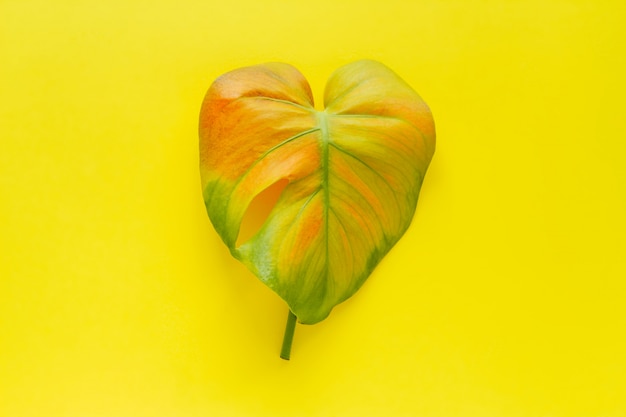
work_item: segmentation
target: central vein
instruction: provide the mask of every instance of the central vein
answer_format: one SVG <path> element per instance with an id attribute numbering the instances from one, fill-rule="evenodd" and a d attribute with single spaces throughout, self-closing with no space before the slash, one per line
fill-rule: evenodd
<path id="1" fill-rule="evenodd" d="M 329 179 L 329 173 L 330 169 L 329 164 L 329 158 L 330 138 L 328 124 L 328 114 L 324 111 L 316 111 L 317 124 L 320 130 L 321 139 L 320 143 L 321 151 L 321 161 L 322 181 L 321 186 L 323 193 L 324 202 L 323 206 L 324 220 L 324 229 L 326 244 L 326 269 L 327 275 L 329 267 L 328 263 L 329 255 L 329 216 L 330 202 Z"/>

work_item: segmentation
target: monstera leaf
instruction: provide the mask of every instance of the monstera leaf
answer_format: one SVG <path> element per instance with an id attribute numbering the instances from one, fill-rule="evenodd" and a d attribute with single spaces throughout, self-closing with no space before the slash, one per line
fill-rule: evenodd
<path id="1" fill-rule="evenodd" d="M 434 123 L 428 107 L 414 90 L 393 72 L 381 63 L 365 60 L 342 66 L 329 79 L 325 91 L 323 112 L 314 108 L 311 90 L 303 75 L 288 64 L 272 63 L 237 69 L 218 78 L 208 90 L 202 106 L 200 120 L 200 163 L 203 192 L 208 214 L 215 228 L 235 258 L 241 261 L 264 283 L 286 301 L 292 314 L 302 323 L 313 324 L 326 318 L 334 306 L 348 298 L 358 290 L 378 263 L 408 228 L 414 213 L 421 185 L 435 148 Z M 276 204 L 260 229 L 247 242 L 237 242 L 242 220 L 254 197 L 279 182 L 286 183 Z"/>

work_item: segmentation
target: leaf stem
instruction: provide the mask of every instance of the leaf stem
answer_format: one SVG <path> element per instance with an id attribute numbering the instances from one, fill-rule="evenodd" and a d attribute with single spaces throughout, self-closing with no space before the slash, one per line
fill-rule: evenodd
<path id="1" fill-rule="evenodd" d="M 289 360 L 290 358 L 291 348 L 295 330 L 296 324 L 296 317 L 290 309 L 289 311 L 283 341 L 280 357 L 285 360 Z"/>

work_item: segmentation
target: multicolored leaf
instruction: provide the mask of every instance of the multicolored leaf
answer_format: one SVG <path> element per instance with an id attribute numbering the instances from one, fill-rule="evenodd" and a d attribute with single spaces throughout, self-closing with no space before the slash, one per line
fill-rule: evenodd
<path id="1" fill-rule="evenodd" d="M 405 232 L 413 217 L 421 185 L 435 149 L 435 132 L 431 111 L 414 90 L 385 65 L 365 59 L 341 67 L 329 79 L 325 91 L 323 112 L 314 108 L 311 90 L 305 78 L 292 65 L 272 63 L 237 69 L 218 78 L 206 94 L 200 114 L 200 161 L 202 184 L 207 211 L 215 228 L 232 253 L 285 301 L 301 323 L 313 324 L 326 318 L 334 306 L 348 298 L 358 290 L 379 262 Z M 245 213 L 255 196 L 281 181 L 286 182 L 279 199 L 261 228 L 248 240 L 239 244 L 238 237 Z"/>

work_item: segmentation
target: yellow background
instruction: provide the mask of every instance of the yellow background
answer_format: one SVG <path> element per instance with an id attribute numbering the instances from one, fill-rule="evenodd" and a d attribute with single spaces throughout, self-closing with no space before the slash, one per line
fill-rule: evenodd
<path id="1" fill-rule="evenodd" d="M 0 417 L 56 416 L 507 416 L 626 416 L 626 229 L 625 14 L 623 2 L 597 1 L 261 1 L 0 1 Z M 290 363 L 278 357 L 287 310 L 283 302 L 230 256 L 205 215 L 199 184 L 196 119 L 205 90 L 218 75 L 237 67 L 269 61 L 291 62 L 307 76 L 319 101 L 326 78 L 335 68 L 362 57 L 384 61 L 415 88 L 431 106 L 437 125 L 438 145 L 411 228 L 356 295 L 316 326 L 298 326 Z"/>

